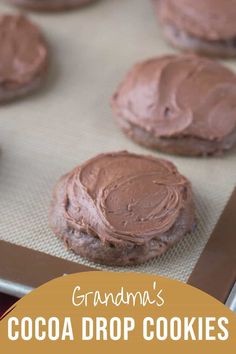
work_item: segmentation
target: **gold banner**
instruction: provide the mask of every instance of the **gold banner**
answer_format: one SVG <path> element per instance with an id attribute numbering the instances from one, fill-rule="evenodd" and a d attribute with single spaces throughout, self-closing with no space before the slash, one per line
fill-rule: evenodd
<path id="1" fill-rule="evenodd" d="M 146 350 L 148 354 L 157 353 L 195 353 L 234 354 L 236 349 L 236 315 L 215 299 L 197 289 L 183 283 L 161 277 L 141 274 L 127 273 L 92 272 L 65 276 L 54 280 L 37 289 L 22 299 L 3 316 L 0 321 L 0 343 L 1 353 L 7 354 L 48 353 L 54 352 L 58 354 L 83 353 L 96 353 L 111 354 L 133 352 L 143 354 Z"/>

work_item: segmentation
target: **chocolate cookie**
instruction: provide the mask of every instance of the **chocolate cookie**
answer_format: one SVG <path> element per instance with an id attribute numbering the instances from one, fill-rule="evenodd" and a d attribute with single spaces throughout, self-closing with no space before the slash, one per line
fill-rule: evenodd
<path id="1" fill-rule="evenodd" d="M 36 25 L 35 25 L 26 18 L 20 15 L 0 15 L 0 41 L 1 45 L 0 56 L 0 103 L 14 99 L 24 95 L 38 88 L 40 85 L 44 77 L 47 70 L 48 56 L 48 51 L 43 37 Z"/>
<path id="2" fill-rule="evenodd" d="M 112 99 L 112 107 L 118 123 L 126 134 L 131 138 L 142 145 L 169 153 L 187 155 L 215 155 L 231 148 L 236 143 L 236 75 L 228 69 L 213 61 L 193 55 L 173 56 L 169 55 L 148 60 L 134 66 L 120 86 Z"/>
<path id="3" fill-rule="evenodd" d="M 7 2 L 9 2 L 20 7 L 21 7 L 37 11 L 56 11 L 67 10 L 81 6 L 89 3 L 96 0 L 7 0 Z"/>
<path id="4" fill-rule="evenodd" d="M 103 264 L 123 266 L 142 263 L 165 252 L 186 234 L 192 230 L 194 223 L 194 209 L 191 186 L 187 179 L 179 173 L 174 165 L 170 162 L 148 156 L 142 156 L 124 152 L 101 154 L 79 166 L 69 173 L 61 178 L 54 191 L 50 212 L 50 225 L 55 234 L 63 240 L 69 249 L 89 260 Z"/>
<path id="5" fill-rule="evenodd" d="M 156 8 L 157 15 L 162 26 L 165 35 L 171 44 L 183 50 L 191 51 L 210 56 L 229 57 L 236 56 L 236 0 L 227 1 L 217 0 L 154 0 L 154 4 Z"/>

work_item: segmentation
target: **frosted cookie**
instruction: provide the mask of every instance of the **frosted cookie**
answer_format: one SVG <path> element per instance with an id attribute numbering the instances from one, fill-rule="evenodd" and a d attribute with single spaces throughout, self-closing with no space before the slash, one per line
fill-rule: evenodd
<path id="1" fill-rule="evenodd" d="M 194 52 L 210 56 L 229 57 L 236 56 L 236 0 L 227 1 L 215 0 L 154 0 L 154 4 L 156 8 L 156 12 L 166 37 L 172 44 L 180 49 Z"/>
<path id="2" fill-rule="evenodd" d="M 47 71 L 48 61 L 48 50 L 44 39 L 38 27 L 28 19 L 20 15 L 0 15 L 0 41 L 1 45 L 0 56 L 0 103 L 2 103 L 25 95 L 37 89 L 41 84 Z"/>
<path id="3" fill-rule="evenodd" d="M 114 114 L 122 130 L 134 141 L 150 148 L 157 149 L 169 153 L 185 155 L 211 155 L 220 154 L 234 145 L 236 141 L 236 75 L 220 64 L 209 59 L 192 55 L 173 56 L 169 55 L 148 60 L 135 65 L 128 74 L 118 88 L 112 99 L 112 106 Z"/>
<path id="4" fill-rule="evenodd" d="M 67 247 L 76 253 L 92 261 L 109 265 L 123 266 L 142 263 L 164 253 L 187 234 L 194 227 L 194 206 L 191 186 L 188 180 L 178 172 L 175 166 L 170 162 L 148 156 L 137 155 L 126 152 L 118 152 L 99 155 L 77 167 L 59 180 L 55 188 L 50 210 L 50 225 L 54 233 L 63 240 Z"/>

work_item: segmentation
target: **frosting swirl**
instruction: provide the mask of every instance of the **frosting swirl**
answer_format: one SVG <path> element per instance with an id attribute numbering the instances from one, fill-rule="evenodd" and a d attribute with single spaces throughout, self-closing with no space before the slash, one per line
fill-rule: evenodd
<path id="1" fill-rule="evenodd" d="M 236 16 L 236 0 L 158 0 L 154 0 L 157 1 L 158 11 L 158 16 L 163 23 L 168 23 L 173 24 L 178 28 L 183 30 L 194 36 L 209 40 L 233 39 L 236 35 L 236 24 L 235 20 Z"/>
<path id="2" fill-rule="evenodd" d="M 145 61 L 134 66 L 116 92 L 112 100 L 112 106 L 117 116 L 151 133 L 157 137 L 179 137 L 188 136 L 210 140 L 221 140 L 236 129 L 236 76 L 230 70 L 215 62 L 208 59 L 192 55 L 174 56 L 169 55 Z"/>
<path id="3" fill-rule="evenodd" d="M 63 202 L 61 204 L 63 219 L 69 229 L 98 237 L 101 241 L 116 244 L 128 243 L 142 245 L 170 230 L 178 219 L 182 210 L 188 205 L 192 195 L 191 186 L 187 179 L 180 174 L 172 163 L 161 159 L 156 159 L 149 156 L 146 157 L 125 152 L 118 152 L 99 155 L 75 169 L 63 178 L 62 198 Z"/>

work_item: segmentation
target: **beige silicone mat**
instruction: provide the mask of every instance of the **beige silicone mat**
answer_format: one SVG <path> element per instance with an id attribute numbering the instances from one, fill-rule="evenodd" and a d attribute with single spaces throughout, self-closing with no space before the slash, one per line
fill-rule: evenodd
<path id="1" fill-rule="evenodd" d="M 50 45 L 51 53 L 51 68 L 49 80 L 41 91 L 23 100 L 0 107 L 0 239 L 8 241 L 73 261 L 91 264 L 65 250 L 61 242 L 56 239 L 48 227 L 47 214 L 52 188 L 60 176 L 88 158 L 100 152 L 126 149 L 133 152 L 148 154 L 148 150 L 137 146 L 124 137 L 114 122 L 109 105 L 109 99 L 121 78 L 133 63 L 152 56 L 172 52 L 162 38 L 149 0 L 98 0 L 95 4 L 79 10 L 62 14 L 31 14 L 32 18 L 41 26 Z M 209 236 L 232 191 L 236 181 L 236 148 L 222 158 L 200 159 L 166 156 L 176 164 L 181 172 L 191 179 L 194 189 L 196 201 L 198 225 L 194 233 L 188 236 L 164 256 L 141 266 L 122 269 L 164 275 L 184 281 L 187 280 Z M 14 9 L 0 4 L 0 11 L 14 11 Z M 236 69 L 236 61 L 226 64 Z M 154 156 L 164 156 L 154 152 Z"/>

